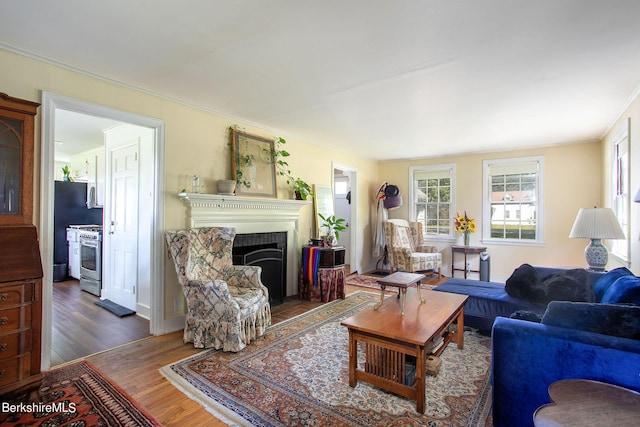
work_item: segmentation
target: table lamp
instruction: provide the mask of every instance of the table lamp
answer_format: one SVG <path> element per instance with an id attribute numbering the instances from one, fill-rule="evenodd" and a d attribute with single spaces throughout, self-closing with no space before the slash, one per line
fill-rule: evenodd
<path id="1" fill-rule="evenodd" d="M 598 271 L 604 271 L 608 260 L 608 248 L 602 244 L 602 239 L 624 239 L 625 235 L 613 211 L 609 208 L 593 208 L 584 208 L 580 209 L 574 223 L 569 236 L 571 238 L 587 238 L 591 240 L 589 244 L 585 249 L 585 257 L 589 266 L 589 270 Z"/>

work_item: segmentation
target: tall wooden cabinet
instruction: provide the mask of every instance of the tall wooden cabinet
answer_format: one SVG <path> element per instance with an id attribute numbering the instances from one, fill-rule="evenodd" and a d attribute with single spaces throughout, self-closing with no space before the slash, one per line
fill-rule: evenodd
<path id="1" fill-rule="evenodd" d="M 39 387 L 42 379 L 40 370 L 41 356 L 42 305 L 42 267 L 36 228 L 33 223 L 34 120 L 39 104 L 19 99 L 0 93 L 0 395 L 11 392 L 23 391 Z"/>

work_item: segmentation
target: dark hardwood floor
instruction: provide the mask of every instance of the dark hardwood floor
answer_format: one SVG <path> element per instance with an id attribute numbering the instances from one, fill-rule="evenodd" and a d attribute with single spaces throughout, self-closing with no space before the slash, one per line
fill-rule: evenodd
<path id="1" fill-rule="evenodd" d="M 51 367 L 55 366 L 93 354 L 126 344 L 149 336 L 149 321 L 137 315 L 133 315 L 120 318 L 108 311 L 94 304 L 99 298 L 80 289 L 79 281 L 74 279 L 53 284 L 53 308 L 52 313 L 53 321 Z"/>

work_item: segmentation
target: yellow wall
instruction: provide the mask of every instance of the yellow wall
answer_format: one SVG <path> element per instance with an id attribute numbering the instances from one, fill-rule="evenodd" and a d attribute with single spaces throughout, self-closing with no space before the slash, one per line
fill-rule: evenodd
<path id="1" fill-rule="evenodd" d="M 362 265 L 370 265 L 371 240 L 369 226 L 369 195 L 377 183 L 377 163 L 357 158 L 344 153 L 324 149 L 305 141 L 298 140 L 288 135 L 277 135 L 241 122 L 231 122 L 228 118 L 193 108 L 120 85 L 75 72 L 0 49 L 0 69 L 4 70 L 0 91 L 15 97 L 41 102 L 41 92 L 45 91 L 117 109 L 164 120 L 166 124 L 165 211 L 165 229 L 185 228 L 187 209 L 177 198 L 177 193 L 188 184 L 188 176 L 195 174 L 200 176 L 206 192 L 217 192 L 216 185 L 218 180 L 228 178 L 231 174 L 228 127 L 236 124 L 248 132 L 267 137 L 283 136 L 287 141 L 286 148 L 291 154 L 288 159 L 293 177 L 299 177 L 311 184 L 330 185 L 332 175 L 332 162 L 338 162 L 356 169 L 358 173 L 358 191 L 360 195 L 357 205 L 357 222 L 362 238 L 357 243 Z M 177 316 L 173 309 L 173 299 L 182 295 L 172 265 L 168 260 L 165 270 L 165 319 Z M 34 222 L 39 225 L 40 135 L 38 126 L 36 137 L 35 197 Z M 302 211 L 300 245 L 310 238 L 309 231 L 312 227 L 313 209 L 309 205 Z M 285 190 L 285 183 L 279 182 L 279 198 L 291 198 L 291 192 Z M 50 236 L 39 236 L 44 240 Z"/>
<path id="2" fill-rule="evenodd" d="M 625 263 L 616 258 L 610 257 L 610 268 L 626 266 L 636 275 L 640 275 L 640 203 L 634 203 L 633 199 L 640 188 L 640 134 L 637 129 L 640 122 L 640 97 L 636 97 L 631 104 L 620 117 L 603 140 L 601 147 L 602 153 L 602 167 L 605 172 L 603 178 L 602 206 L 611 207 L 612 179 L 611 169 L 612 147 L 612 137 L 625 121 L 630 120 L 629 131 L 630 175 L 630 213 L 629 218 L 630 228 L 629 232 L 630 248 L 629 262 Z"/>
<path id="3" fill-rule="evenodd" d="M 600 143 L 588 143 L 572 145 L 506 152 L 477 154 L 415 160 L 381 162 L 379 170 L 381 180 L 398 185 L 403 195 L 408 196 L 409 167 L 451 163 L 456 165 L 456 209 L 461 213 L 465 211 L 477 221 L 478 230 L 471 235 L 471 244 L 481 245 L 482 225 L 483 172 L 482 168 L 483 160 L 530 156 L 544 156 L 544 245 L 487 245 L 491 258 L 491 280 L 502 281 L 508 278 L 515 268 L 524 263 L 546 266 L 585 266 L 583 251 L 589 241 L 578 239 L 569 239 L 568 236 L 579 208 L 599 204 L 601 195 L 602 169 Z M 443 262 L 449 271 L 451 267 L 451 252 L 449 248 L 455 242 L 431 242 L 443 250 Z M 389 212 L 391 218 L 409 218 L 409 203 L 407 199 L 401 208 Z"/>

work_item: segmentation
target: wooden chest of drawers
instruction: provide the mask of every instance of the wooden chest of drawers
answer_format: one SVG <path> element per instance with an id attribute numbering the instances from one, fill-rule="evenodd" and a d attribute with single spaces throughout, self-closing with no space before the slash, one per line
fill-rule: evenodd
<path id="1" fill-rule="evenodd" d="M 22 226 L 20 227 L 0 227 L 0 395 L 39 387 L 42 377 L 40 372 L 41 352 L 42 271 L 35 226 Z"/>

